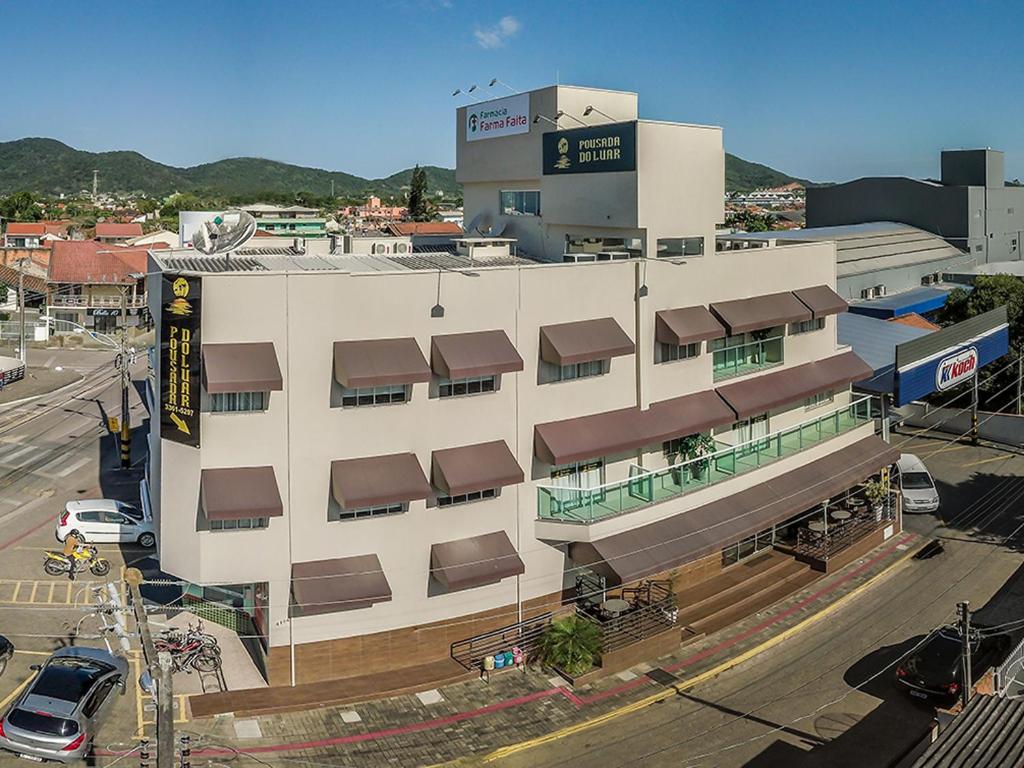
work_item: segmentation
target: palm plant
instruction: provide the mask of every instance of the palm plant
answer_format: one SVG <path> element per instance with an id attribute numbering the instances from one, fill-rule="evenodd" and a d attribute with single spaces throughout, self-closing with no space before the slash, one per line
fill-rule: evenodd
<path id="1" fill-rule="evenodd" d="M 601 632 L 597 625 L 580 616 L 572 615 L 553 621 L 546 629 L 541 638 L 538 651 L 541 662 L 549 666 L 554 667 L 572 676 L 578 676 L 591 668 L 599 657 L 602 641 Z"/>

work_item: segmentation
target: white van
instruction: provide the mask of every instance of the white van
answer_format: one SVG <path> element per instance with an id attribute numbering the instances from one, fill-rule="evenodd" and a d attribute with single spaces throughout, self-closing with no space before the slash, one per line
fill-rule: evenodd
<path id="1" fill-rule="evenodd" d="M 921 459 L 912 454 L 901 454 L 898 465 L 904 512 L 913 513 L 917 512 L 932 513 L 939 509 L 939 497 L 933 479 Z"/>

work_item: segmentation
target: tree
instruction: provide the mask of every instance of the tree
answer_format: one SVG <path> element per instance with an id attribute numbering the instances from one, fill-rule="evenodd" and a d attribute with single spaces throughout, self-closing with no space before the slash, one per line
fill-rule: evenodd
<path id="1" fill-rule="evenodd" d="M 0 217 L 10 221 L 35 221 L 42 218 L 42 212 L 36 204 L 36 198 L 31 192 L 21 191 L 0 199 Z"/>
<path id="2" fill-rule="evenodd" d="M 429 213 L 426 189 L 427 185 L 426 172 L 417 165 L 412 173 L 407 201 L 407 207 L 411 218 L 415 221 L 425 221 L 429 219 Z"/>
<path id="3" fill-rule="evenodd" d="M 972 291 L 957 288 L 951 291 L 938 319 L 942 325 L 950 325 L 971 318 L 1002 306 L 1006 307 L 1009 330 L 1010 354 L 999 361 L 993 368 L 995 372 L 981 379 L 980 392 L 983 407 L 989 410 L 1016 410 L 1016 392 L 1017 366 L 1012 364 L 1024 353 L 1024 281 L 1012 275 L 985 275 L 976 277 Z"/>
<path id="4" fill-rule="evenodd" d="M 768 213 L 757 213 L 745 209 L 740 211 L 727 214 L 725 225 L 747 232 L 760 232 L 773 230 L 775 221 L 774 217 Z"/>
<path id="5" fill-rule="evenodd" d="M 135 203 L 135 207 L 138 212 L 144 214 L 148 214 L 153 213 L 158 210 L 159 204 L 157 201 L 150 198 L 144 198 L 139 200 Z"/>

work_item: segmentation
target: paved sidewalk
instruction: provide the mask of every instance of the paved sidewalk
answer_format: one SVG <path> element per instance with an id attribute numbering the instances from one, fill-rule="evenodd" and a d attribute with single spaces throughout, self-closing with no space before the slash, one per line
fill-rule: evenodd
<path id="1" fill-rule="evenodd" d="M 479 680 L 455 684 L 441 689 L 355 705 L 237 719 L 230 715 L 191 721 L 178 727 L 191 734 L 198 755 L 250 753 L 269 763 L 282 765 L 301 757 L 347 766 L 401 766 L 430 765 L 460 759 L 467 764 L 476 764 L 495 750 L 532 739 L 543 739 L 562 729 L 585 729 L 592 719 L 611 719 L 621 712 L 645 706 L 674 692 L 645 674 L 655 666 L 673 674 L 685 688 L 757 655 L 799 630 L 804 622 L 834 610 L 832 606 L 909 555 L 922 541 L 915 533 L 902 533 L 839 572 L 827 576 L 781 602 L 724 630 L 680 648 L 677 652 L 575 690 L 555 682 L 540 670 L 513 671 L 493 677 L 489 684 Z"/>

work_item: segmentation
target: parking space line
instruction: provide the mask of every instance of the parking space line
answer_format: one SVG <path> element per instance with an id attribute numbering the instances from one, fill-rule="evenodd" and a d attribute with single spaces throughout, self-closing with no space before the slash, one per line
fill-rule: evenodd
<path id="1" fill-rule="evenodd" d="M 47 603 L 53 604 L 54 591 L 56 584 L 55 582 L 50 584 L 49 591 L 47 599 Z"/>
<path id="2" fill-rule="evenodd" d="M 967 463 L 963 465 L 964 468 L 977 466 L 998 461 L 1006 461 L 1014 457 L 1011 453 L 1006 455 L 991 457 Z"/>
<path id="3" fill-rule="evenodd" d="M 47 581 L 21 581 L 0 579 L 0 601 L 0 605 L 76 605 L 91 602 L 90 591 L 97 583 L 93 581 L 83 582 L 75 582 L 59 580 Z M 81 588 L 82 601 L 78 600 L 79 594 L 74 591 L 76 587 Z M 6 595 L 8 586 L 12 589 L 9 600 Z"/>
<path id="4" fill-rule="evenodd" d="M 183 724 L 189 722 L 189 718 L 186 713 L 187 700 L 191 694 L 174 694 L 174 703 L 175 715 L 173 720 L 174 724 Z M 142 726 L 152 726 L 156 724 L 156 720 L 143 719 Z"/>
<path id="5" fill-rule="evenodd" d="M 66 585 L 67 590 L 66 595 L 64 602 L 69 605 L 71 604 L 72 600 L 72 582 L 68 581 Z"/>
<path id="6" fill-rule="evenodd" d="M 32 591 L 29 598 L 27 602 L 32 603 L 36 602 L 36 593 L 39 585 L 39 581 L 33 581 Z"/>
<path id="7" fill-rule="evenodd" d="M 33 678 L 32 675 L 16 687 L 11 693 L 0 702 L 0 710 L 2 710 L 12 701 L 17 697 Z"/>
<path id="8" fill-rule="evenodd" d="M 14 591 L 11 602 L 17 603 L 22 583 L 20 582 L 16 582 Z"/>

